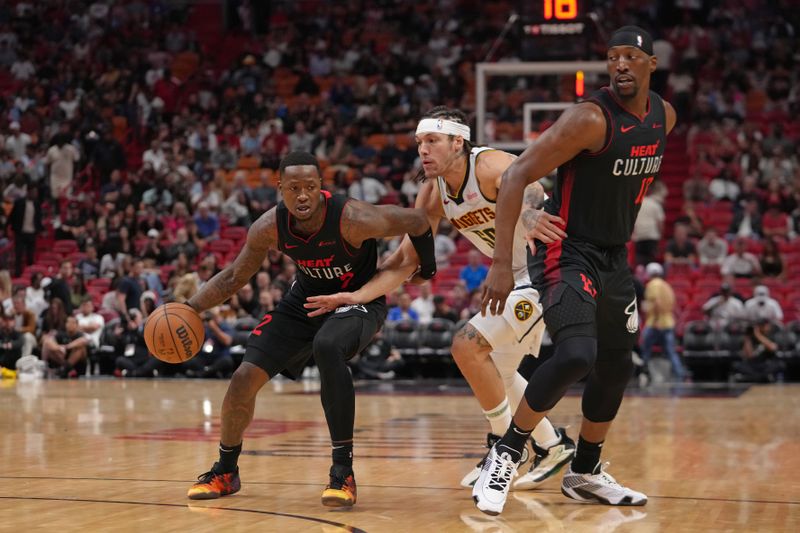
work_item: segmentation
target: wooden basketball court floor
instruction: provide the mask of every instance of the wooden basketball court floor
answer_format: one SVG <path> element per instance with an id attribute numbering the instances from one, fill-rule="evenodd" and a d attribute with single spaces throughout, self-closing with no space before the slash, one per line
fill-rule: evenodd
<path id="1" fill-rule="evenodd" d="M 3 381 L 0 390 L 0 530 L 81 531 L 399 531 L 538 531 L 800 531 L 800 386 L 785 385 L 652 390 L 628 395 L 603 453 L 617 479 L 650 495 L 646 507 L 620 508 L 576 503 L 559 494 L 560 475 L 536 491 L 512 492 L 503 514 L 493 519 L 475 510 L 469 490 L 458 487 L 459 478 L 478 460 L 487 427 L 476 402 L 462 385 L 362 385 L 357 390 L 355 466 L 359 501 L 350 511 L 324 508 L 318 500 L 327 479 L 330 452 L 326 426 L 314 382 L 268 384 L 258 398 L 255 420 L 248 433 L 241 461 L 242 492 L 217 500 L 191 503 L 184 494 L 196 476 L 209 468 L 216 456 L 219 410 L 227 381 L 149 380 L 83 380 L 22 383 Z M 575 392 L 563 400 L 551 416 L 558 425 L 570 425 L 569 435 L 577 437 L 580 400 Z"/>

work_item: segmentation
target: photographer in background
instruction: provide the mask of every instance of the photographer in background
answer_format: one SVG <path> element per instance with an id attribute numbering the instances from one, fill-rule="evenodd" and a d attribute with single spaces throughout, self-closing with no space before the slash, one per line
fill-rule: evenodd
<path id="1" fill-rule="evenodd" d="M 754 288 L 753 298 L 746 301 L 744 305 L 746 317 L 750 324 L 755 324 L 764 319 L 776 323 L 782 323 L 784 316 L 780 303 L 776 300 L 770 297 L 769 288 L 763 285 L 759 285 Z"/>
<path id="2" fill-rule="evenodd" d="M 777 327 L 770 320 L 762 318 L 749 328 L 744 340 L 743 353 L 743 360 L 734 364 L 734 380 L 741 382 L 757 382 L 761 383 L 781 381 L 785 366 L 784 362 L 777 357 L 778 345 L 776 341 Z"/>
<path id="3" fill-rule="evenodd" d="M 200 351 L 194 358 L 182 363 L 182 370 L 187 377 L 204 378 L 228 378 L 234 369 L 234 362 L 230 352 L 230 347 L 233 343 L 232 330 L 226 323 L 222 321 L 219 312 L 219 308 L 216 307 L 203 313 L 203 319 L 205 331 L 205 340 Z"/>

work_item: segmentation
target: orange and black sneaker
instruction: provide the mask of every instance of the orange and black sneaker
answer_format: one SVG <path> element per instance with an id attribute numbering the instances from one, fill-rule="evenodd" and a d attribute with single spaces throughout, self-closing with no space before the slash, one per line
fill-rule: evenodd
<path id="1" fill-rule="evenodd" d="M 330 507 L 348 507 L 353 506 L 356 502 L 357 492 L 356 485 L 352 468 L 334 464 L 330 470 L 330 482 L 323 492 L 321 500 L 323 505 Z"/>
<path id="2" fill-rule="evenodd" d="M 188 498 L 195 500 L 215 499 L 224 496 L 236 493 L 240 490 L 241 486 L 238 467 L 234 472 L 226 473 L 219 473 L 215 471 L 218 465 L 216 462 L 211 470 L 199 476 L 197 481 L 189 490 L 187 494 Z"/>

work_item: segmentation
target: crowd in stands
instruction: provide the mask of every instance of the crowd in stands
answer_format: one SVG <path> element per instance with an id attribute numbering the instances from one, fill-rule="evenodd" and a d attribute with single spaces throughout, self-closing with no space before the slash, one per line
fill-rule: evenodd
<path id="1" fill-rule="evenodd" d="M 281 157 L 291 150 L 309 150 L 321 160 L 326 188 L 374 203 L 414 204 L 416 151 L 411 133 L 420 114 L 435 105 L 474 109 L 474 63 L 482 59 L 513 8 L 510 2 L 383 2 L 365 9 L 357 2 L 273 2 L 265 35 L 256 35 L 248 17 L 254 3 L 241 2 L 237 32 L 209 36 L 209 5 L 155 0 L 19 2 L 0 4 L 0 228 L 0 298 L 5 318 L 0 329 L 0 366 L 13 369 L 12 358 L 38 355 L 62 376 L 79 375 L 91 361 L 94 370 L 132 377 L 174 373 L 202 377 L 227 375 L 238 361 L 243 336 L 279 301 L 295 274 L 294 263 L 272 251 L 257 276 L 226 304 L 204 316 L 208 341 L 199 357 L 177 369 L 150 358 L 141 337 L 142 324 L 155 306 L 167 300 L 185 300 L 235 256 L 251 222 L 279 201 L 276 170 Z M 737 304 L 710 305 L 728 291 L 747 300 L 771 294 L 770 319 L 787 323 L 800 315 L 785 281 L 800 273 L 800 172 L 797 157 L 797 13 L 779 3 L 748 2 L 756 17 L 735 1 L 700 11 L 659 2 L 632 11 L 612 1 L 595 3 L 606 29 L 633 22 L 653 29 L 661 67 L 653 83 L 678 110 L 679 125 L 673 136 L 686 143 L 689 166 L 678 187 L 652 186 L 637 224 L 634 267 L 659 262 L 675 294 L 675 336 L 693 320 L 749 311 L 726 310 Z M 438 274 L 432 285 L 409 287 L 394 297 L 390 317 L 427 324 L 443 319 L 455 323 L 476 313 L 487 261 L 445 223 L 436 238 Z M 517 120 L 505 110 L 516 101 L 553 100 L 564 96 L 552 88 L 499 85 L 490 91 L 489 112 L 499 120 Z M 381 346 L 362 372 L 384 378 L 397 370 L 395 354 Z M 503 43 L 496 58 L 513 56 L 513 39 Z M 680 201 L 677 217 L 669 215 L 676 198 Z M 378 354 L 390 363 L 377 366 Z"/>

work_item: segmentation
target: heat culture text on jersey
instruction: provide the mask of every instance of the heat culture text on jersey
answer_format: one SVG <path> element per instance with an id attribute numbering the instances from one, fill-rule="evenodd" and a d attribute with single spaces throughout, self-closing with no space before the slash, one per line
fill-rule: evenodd
<path id="1" fill-rule="evenodd" d="M 319 279 L 340 279 L 347 273 L 353 270 L 352 264 L 348 263 L 342 266 L 331 267 L 336 256 L 332 255 L 327 258 L 317 259 L 297 259 L 296 263 L 300 271 L 312 278 Z"/>
<path id="2" fill-rule="evenodd" d="M 663 156 L 656 155 L 660 142 L 660 140 L 653 144 L 633 146 L 630 153 L 631 157 L 623 159 L 616 159 L 614 163 L 612 173 L 616 176 L 635 176 L 643 174 L 651 174 L 659 172 Z"/>

